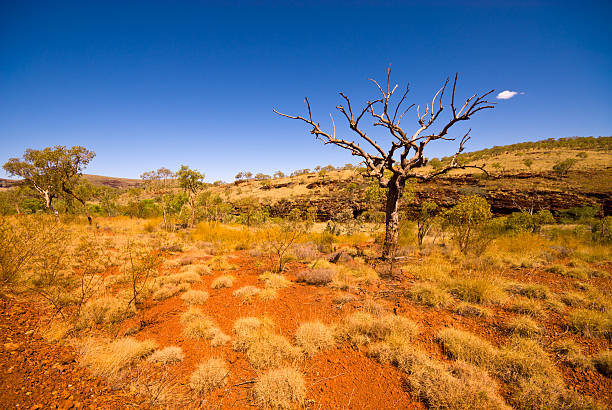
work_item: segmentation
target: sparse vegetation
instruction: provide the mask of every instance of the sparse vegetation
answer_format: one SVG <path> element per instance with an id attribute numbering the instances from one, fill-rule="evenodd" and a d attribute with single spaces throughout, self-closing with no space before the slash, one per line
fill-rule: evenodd
<path id="1" fill-rule="evenodd" d="M 0 217 L 0 288 L 3 300 L 35 305 L 45 342 L 79 346 L 78 363 L 110 382 L 113 389 L 122 389 L 153 407 L 183 407 L 191 400 L 199 406 L 222 407 L 239 399 L 244 406 L 311 407 L 306 390 L 318 406 L 334 406 L 337 384 L 357 369 L 361 372 L 349 407 L 360 407 L 362 380 L 372 380 L 373 405 L 381 405 L 380 386 L 403 407 L 418 401 L 431 408 L 599 408 L 611 405 L 604 388 L 610 375 L 611 296 L 608 284 L 612 255 L 606 237 L 608 219 L 596 201 L 567 204 L 565 210 L 547 209 L 538 196 L 562 179 L 551 175 L 552 160 L 539 152 L 490 153 L 504 171 L 490 180 L 456 171 L 461 193 L 495 201 L 501 185 L 510 184 L 520 212 L 481 218 L 473 228 L 476 235 L 463 252 L 452 226 L 444 222 L 445 208 L 453 208 L 453 197 L 418 214 L 429 195 L 419 190 L 417 203 L 407 197 L 401 207 L 406 210 L 393 262 L 380 260 L 383 227 L 380 218 L 385 192 L 357 174 L 365 170 L 321 168 L 292 177 L 248 178 L 235 185 L 204 185 L 192 202 L 171 177 L 162 189 L 149 182 L 144 186 L 87 196 L 90 213 L 96 217 L 96 225 L 89 228 L 84 212 L 59 197 L 52 202 L 62 221 L 44 213 L 45 205 L 26 191 L 0 190 L 0 213 L 22 214 Z M 282 273 L 279 269 L 279 255 L 268 245 L 276 228 L 285 222 L 301 224 L 300 233 L 282 254 Z M 562 182 L 572 184 L 592 161 L 604 162 L 606 152 L 582 148 L 589 156 L 580 158 L 581 171 L 567 173 Z M 29 347 L 13 337 L 2 342 L 8 357 L 20 358 Z M 329 195 L 325 209 L 301 202 L 304 195 Z M 539 188 L 528 192 L 510 178 L 517 172 Z M 335 205 L 338 197 L 365 205 L 365 210 Z M 238 398 L 238 390 L 252 385 L 252 394 Z M 293 193 L 290 204 L 274 201 L 287 195 Z M 481 161 L 460 153 L 457 161 Z M 525 173 L 525 158 L 533 159 L 529 174 Z M 557 152 L 559 160 L 578 155 Z M 282 368 L 286 373 L 265 379 Z M 533 195 L 529 207 L 523 195 Z M 444 170 L 448 157 L 436 167 Z M 22 328 L 21 319 L 9 325 Z M 478 187 L 464 184 L 474 179 Z M 60 361 L 62 368 L 74 366 Z"/>

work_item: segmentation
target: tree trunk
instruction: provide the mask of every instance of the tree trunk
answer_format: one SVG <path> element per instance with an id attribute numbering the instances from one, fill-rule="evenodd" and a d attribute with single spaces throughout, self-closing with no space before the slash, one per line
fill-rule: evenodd
<path id="1" fill-rule="evenodd" d="M 52 198 L 47 191 L 41 191 L 43 194 L 45 201 L 45 203 L 47 210 L 52 211 L 55 216 L 58 223 L 60 222 L 59 214 L 57 210 L 52 206 Z"/>
<path id="2" fill-rule="evenodd" d="M 401 198 L 405 184 L 405 179 L 398 176 L 394 175 L 389 182 L 386 202 L 385 217 L 385 241 L 384 239 L 382 258 L 384 259 L 388 259 L 394 256 L 399 234 L 399 202 Z"/>

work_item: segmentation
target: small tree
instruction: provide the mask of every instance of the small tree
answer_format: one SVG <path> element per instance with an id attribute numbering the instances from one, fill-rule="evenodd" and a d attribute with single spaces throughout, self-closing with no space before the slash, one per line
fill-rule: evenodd
<path id="1" fill-rule="evenodd" d="M 421 206 L 417 219 L 417 240 L 419 248 L 422 248 L 423 243 L 424 239 L 430 231 L 433 225 L 434 219 L 436 215 L 438 208 L 437 203 L 430 201 L 425 201 Z"/>
<path id="2" fill-rule="evenodd" d="M 54 214 L 59 222 L 59 215 L 53 204 L 54 200 L 63 197 L 68 200 L 75 199 L 82 204 L 90 225 L 92 220 L 84 200 L 74 192 L 77 186 L 83 170 L 94 157 L 95 153 L 80 146 L 74 146 L 68 150 L 65 146 L 47 147 L 42 150 L 26 149 L 22 159 L 12 158 L 3 165 L 4 170 L 11 176 L 18 176 L 24 179 L 25 183 L 34 188 L 44 201 L 46 209 Z"/>
<path id="3" fill-rule="evenodd" d="M 461 197 L 456 205 L 448 210 L 444 214 L 444 227 L 450 229 L 452 238 L 458 246 L 461 252 L 465 254 L 483 239 L 481 235 L 486 224 L 490 219 L 492 215 L 488 202 L 483 198 L 476 195 Z"/>
<path id="4" fill-rule="evenodd" d="M 169 202 L 171 199 L 172 186 L 171 179 L 174 175 L 170 170 L 164 167 L 162 167 L 157 170 L 146 172 L 141 175 L 141 179 L 145 182 L 145 187 L 156 197 L 157 201 L 161 203 L 162 213 L 164 224 L 164 229 L 168 229 L 168 215 Z"/>
<path id="5" fill-rule="evenodd" d="M 554 172 L 560 176 L 565 176 L 578 160 L 574 158 L 567 158 L 567 159 L 560 161 L 554 164 L 553 169 Z"/>
<path id="6" fill-rule="evenodd" d="M 305 122 L 312 127 L 310 132 L 325 143 L 338 146 L 363 159 L 366 167 L 366 175 L 376 180 L 382 188 L 388 188 L 386 199 L 385 236 L 382 257 L 387 258 L 392 257 L 398 240 L 399 216 L 398 206 L 408 179 L 413 177 L 425 182 L 456 168 L 477 168 L 484 171 L 483 167 L 465 165 L 458 162 L 456 157 L 463 151 L 465 143 L 469 140 L 469 131 L 460 139 L 459 148 L 447 166 L 427 174 L 416 172 L 427 164 L 423 152 L 430 142 L 440 140 L 455 140 L 447 136 L 450 129 L 458 123 L 468 120 L 477 112 L 494 107 L 486 98 L 494 89 L 479 96 L 475 94 L 468 98 L 460 108 L 455 107 L 455 92 L 458 75 L 454 80 L 450 102 L 450 118 L 440 124 L 443 107 L 443 99 L 449 79 L 426 106 L 422 114 L 419 106 L 416 111 L 418 127 L 415 132 L 410 132 L 399 123 L 414 104 L 405 109 L 401 108 L 409 91 L 408 85 L 398 103 L 392 103 L 391 98 L 399 87 L 390 85 L 390 66 L 387 75 L 386 89 L 371 79 L 381 94 L 378 98 L 368 101 L 362 109 L 354 111 L 350 99 L 340 91 L 340 95 L 347 104 L 335 107 L 346 120 L 350 129 L 366 144 L 365 148 L 355 141 L 336 136 L 335 125 L 332 118 L 333 132 L 324 131 L 313 119 L 309 101 L 305 99 L 308 112 L 308 117 L 287 115 L 274 110 L 278 115 Z M 386 150 L 359 124 L 366 113 L 370 116 L 375 127 L 380 127 L 387 130 L 392 143 Z M 441 125 L 437 131 L 433 130 L 435 124 Z"/>
<path id="7" fill-rule="evenodd" d="M 526 167 L 530 170 L 531 170 L 531 166 L 533 165 L 533 160 L 531 159 L 524 159 L 523 162 Z"/>
<path id="8" fill-rule="evenodd" d="M 195 200 L 198 194 L 204 187 L 203 181 L 205 177 L 203 173 L 190 169 L 187 165 L 182 165 L 178 172 L 177 170 L 176 176 L 179 182 L 180 187 L 189 195 L 189 203 L 191 207 L 191 215 L 190 226 L 193 227 L 195 223 Z"/>

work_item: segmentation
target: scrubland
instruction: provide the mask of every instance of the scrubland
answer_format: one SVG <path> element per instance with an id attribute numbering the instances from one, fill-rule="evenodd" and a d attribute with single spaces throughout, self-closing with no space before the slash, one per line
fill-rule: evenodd
<path id="1" fill-rule="evenodd" d="M 152 407 L 277 408 L 602 408 L 612 405 L 611 355 L 612 325 L 612 247 L 593 240 L 587 231 L 575 225 L 545 225 L 538 231 L 505 232 L 487 236 L 477 252 L 459 252 L 449 230 L 426 237 L 421 247 L 409 239 L 402 241 L 393 264 L 379 259 L 380 235 L 376 230 L 364 230 L 353 235 L 334 235 L 315 225 L 301 230 L 282 255 L 273 250 L 288 240 L 274 223 L 250 226 L 203 222 L 191 230 L 168 232 L 141 219 L 99 218 L 94 227 L 77 218 L 58 224 L 43 215 L 2 218 L 2 297 L 35 300 L 44 307 L 41 331 L 50 342 L 72 346 L 79 354 L 78 363 L 116 388 L 134 391 Z"/>

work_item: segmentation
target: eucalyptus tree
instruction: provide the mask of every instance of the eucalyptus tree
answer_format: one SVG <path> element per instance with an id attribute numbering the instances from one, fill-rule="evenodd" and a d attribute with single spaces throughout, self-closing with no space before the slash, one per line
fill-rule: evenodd
<path id="1" fill-rule="evenodd" d="M 190 169 L 187 165 L 182 165 L 175 175 L 178 181 L 180 186 L 189 197 L 189 203 L 191 207 L 191 215 L 190 226 L 193 227 L 195 222 L 195 202 L 197 195 L 204 187 L 204 181 L 205 175 L 195 170 Z"/>
<path id="2" fill-rule="evenodd" d="M 61 197 L 65 199 L 75 199 L 82 204 L 90 225 L 92 220 L 85 201 L 76 191 L 83 170 L 95 156 L 95 153 L 81 146 L 74 146 L 69 149 L 64 146 L 46 147 L 42 150 L 26 149 L 22 159 L 16 158 L 11 158 L 2 167 L 9 175 L 23 178 L 24 183 L 36 190 L 43 201 L 47 210 L 54 213 L 59 222 L 59 214 L 53 205 L 55 200 Z"/>

